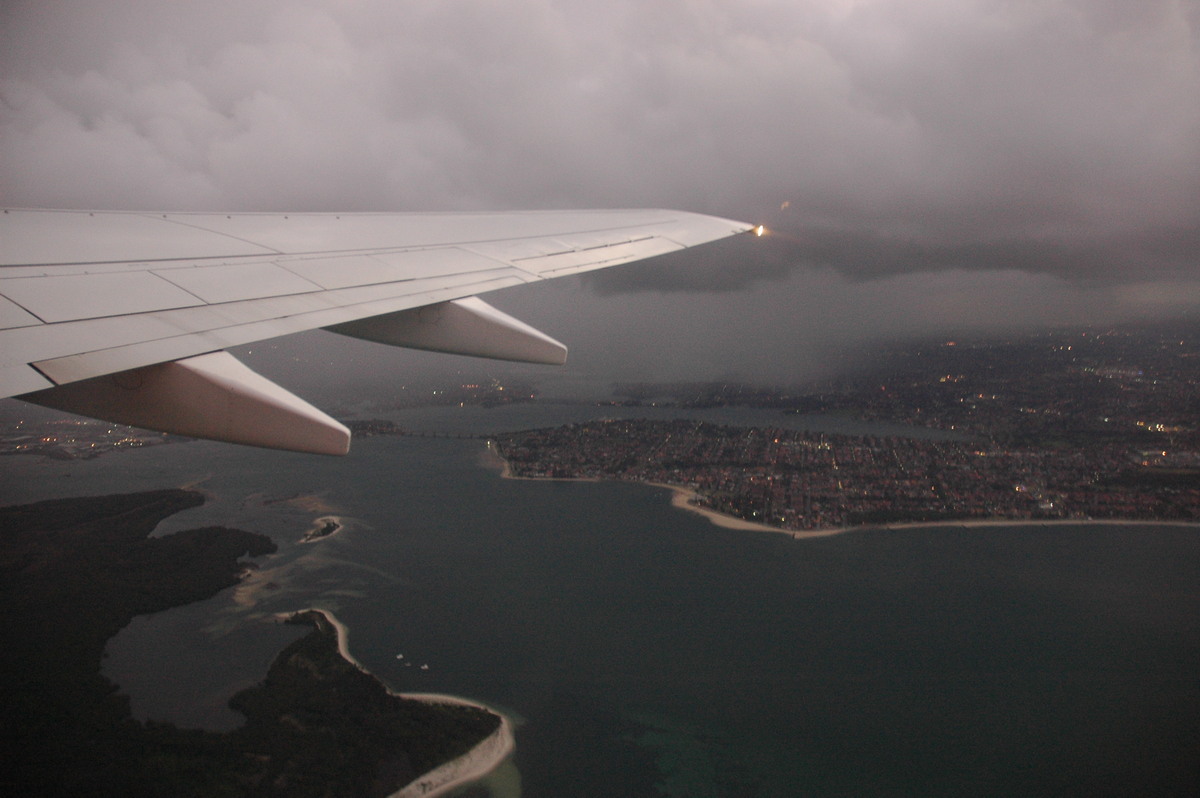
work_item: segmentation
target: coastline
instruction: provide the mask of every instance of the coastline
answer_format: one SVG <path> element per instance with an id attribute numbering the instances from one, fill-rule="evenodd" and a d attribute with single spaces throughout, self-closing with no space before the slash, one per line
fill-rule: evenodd
<path id="1" fill-rule="evenodd" d="M 811 530 L 790 530 L 758 522 L 749 521 L 695 504 L 694 500 L 699 499 L 699 494 L 691 488 L 665 483 L 650 482 L 642 483 L 672 491 L 671 506 L 703 516 L 715 525 L 724 528 L 749 531 L 760 531 L 787 535 L 796 539 L 831 536 L 848 531 L 852 528 L 826 528 Z"/>
<path id="2" fill-rule="evenodd" d="M 393 794 L 388 798 L 429 798 L 443 794 L 485 777 L 502 764 L 516 750 L 511 721 L 507 716 L 485 705 L 456 696 L 432 693 L 406 693 L 397 695 L 408 699 L 438 704 L 457 704 L 484 708 L 500 716 L 501 724 L 498 729 L 465 754 L 426 773 Z"/>
<path id="3" fill-rule="evenodd" d="M 1142 524 L 1192 527 L 1200 529 L 1200 522 L 1153 519 L 1014 519 L 996 518 L 929 521 L 918 521 L 817 528 L 804 530 L 791 530 L 759 522 L 749 521 L 695 504 L 699 494 L 691 488 L 667 483 L 636 482 L 672 491 L 671 506 L 700 515 L 719 527 L 737 530 L 766 532 L 787 535 L 796 540 L 829 537 L 859 530 L 874 529 L 899 530 L 919 528 L 946 527 L 974 528 L 979 527 L 1084 525 L 1131 525 Z M 509 462 L 498 453 L 492 442 L 488 441 L 482 459 L 485 466 L 499 469 L 501 478 L 536 481 L 600 482 L 600 478 L 558 478 L 513 476 Z"/>
<path id="4" fill-rule="evenodd" d="M 698 498 L 697 492 L 687 487 L 665 483 L 651 482 L 634 483 L 672 490 L 672 506 L 701 515 L 717 526 L 744 531 L 759 531 L 787 535 L 795 539 L 804 539 L 830 536 L 847 532 L 860 527 L 828 528 L 809 530 L 789 530 L 757 522 L 749 521 L 694 504 L 692 500 Z M 502 479 L 550 482 L 601 482 L 600 478 L 592 477 L 564 478 L 515 476 L 508 461 L 499 454 L 493 442 L 488 440 L 480 461 L 486 467 L 498 469 Z"/>
<path id="5" fill-rule="evenodd" d="M 521 481 L 598 483 L 605 480 L 600 477 L 553 477 L 531 476 L 518 476 L 514 474 L 508 461 L 497 452 L 491 440 L 487 440 L 486 449 L 481 455 L 480 461 L 483 467 L 500 470 L 500 478 Z"/>
<path id="6" fill-rule="evenodd" d="M 515 740 L 512 721 L 503 713 L 481 703 L 456 696 L 432 693 L 399 693 L 387 688 L 389 693 L 400 698 L 434 704 L 454 704 L 477 707 L 499 715 L 501 722 L 497 730 L 460 757 L 449 761 L 424 774 L 388 797 L 390 798 L 432 798 L 485 777 L 505 761 L 515 751 Z M 289 616 L 305 612 L 316 612 L 323 616 L 336 631 L 339 654 L 348 662 L 364 673 L 371 673 L 350 652 L 348 646 L 348 629 L 331 611 L 314 606 L 284 615 Z"/>
<path id="7" fill-rule="evenodd" d="M 832 536 L 860 530 L 881 529 L 892 531 L 922 528 L 947 527 L 975 528 L 982 527 L 1033 526 L 1104 525 L 1126 526 L 1143 524 L 1150 525 L 1192 527 L 1200 530 L 1200 522 L 1151 519 L 1011 519 L 1001 518 L 898 522 L 894 523 L 815 528 L 808 530 L 790 530 L 761 523 L 748 521 L 691 503 L 699 495 L 691 488 L 663 483 L 642 483 L 673 490 L 672 506 L 702 515 L 714 524 L 725 528 L 786 534 L 797 540 Z"/>
<path id="8" fill-rule="evenodd" d="M 508 461 L 498 453 L 497 447 L 495 443 L 492 439 L 485 440 L 485 446 L 480 458 L 480 462 L 483 467 L 491 469 L 499 470 L 501 478 L 508 479 L 516 479 L 513 475 Z"/>

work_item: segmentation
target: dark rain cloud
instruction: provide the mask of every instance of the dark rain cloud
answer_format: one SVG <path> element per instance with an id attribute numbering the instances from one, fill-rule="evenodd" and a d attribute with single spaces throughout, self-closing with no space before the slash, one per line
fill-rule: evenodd
<path id="1" fill-rule="evenodd" d="M 693 305 L 815 336 L 814 328 L 793 326 L 798 314 L 857 337 L 815 302 L 859 313 L 879 330 L 904 331 L 926 322 L 979 324 L 993 306 L 1026 323 L 1200 311 L 1200 0 L 663 0 L 563 1 L 391 0 L 10 0 L 0 6 L 0 201 L 8 205 L 198 209 L 455 210 L 566 207 L 676 207 L 768 224 L 772 236 L 746 237 L 590 277 L 584 283 L 607 319 L 625 320 L 623 307 L 658 308 L 658 317 L 688 318 Z M 729 351 L 717 333 L 697 327 L 694 351 Z"/>
<path id="2" fill-rule="evenodd" d="M 1023 268 L 1060 274 L 1177 273 L 1195 267 L 1194 232 L 1200 225 L 1200 72 L 1197 3 L 1183 0 L 999 2 L 995 0 L 855 0 L 643 3 L 359 2 L 51 2 L 5 4 L 1 125 L 3 196 L 7 204 L 235 208 L 442 208 L 667 205 L 769 222 L 796 241 L 791 267 L 816 263 L 864 277 L 925 268 Z M 749 280 L 777 275 L 783 255 L 773 250 L 743 270 Z"/>

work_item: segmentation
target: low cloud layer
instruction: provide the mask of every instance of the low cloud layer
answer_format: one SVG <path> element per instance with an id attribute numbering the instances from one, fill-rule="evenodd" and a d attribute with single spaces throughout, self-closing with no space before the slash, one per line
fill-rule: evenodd
<path id="1" fill-rule="evenodd" d="M 1085 308 L 1102 318 L 1200 311 L 1200 2 L 1192 0 L 700 0 L 581 2 L 470 0 L 255 0 L 160 3 L 147 0 L 11 0 L 0 9 L 0 202 L 18 206 L 263 210 L 427 210 L 667 206 L 768 223 L 775 234 L 598 275 L 588 282 L 602 297 L 633 293 L 713 292 L 739 309 L 766 283 L 780 290 L 823 273 L 856 287 L 863 302 L 879 301 L 878 285 L 973 286 L 976 299 L 997 290 L 997 276 L 1025 275 L 1029 286 L 1068 285 L 1058 318 Z M 1030 324 L 1054 320 L 1028 311 Z M 976 319 L 967 302 L 957 317 Z M 1157 306 L 1145 296 L 1172 296 Z"/>

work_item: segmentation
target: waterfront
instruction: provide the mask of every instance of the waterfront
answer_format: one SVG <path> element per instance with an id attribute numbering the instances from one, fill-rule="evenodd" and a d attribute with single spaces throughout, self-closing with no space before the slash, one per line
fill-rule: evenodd
<path id="1" fill-rule="evenodd" d="M 867 530 L 814 540 L 725 529 L 670 506 L 669 491 L 637 485 L 504 480 L 483 464 L 480 441 L 382 437 L 358 441 L 349 459 L 324 459 L 203 443 L 156 447 L 71 463 L 24 457 L 4 459 L 3 501 L 102 493 L 198 482 L 213 497 L 206 506 L 181 513 L 159 532 L 217 522 L 271 534 L 281 549 L 251 581 L 210 601 L 140 619 L 110 643 L 106 671 L 132 694 L 135 713 L 181 722 L 236 723 L 219 708 L 222 685 L 258 679 L 288 632 L 272 624 L 271 615 L 311 605 L 333 609 L 351 629 L 354 656 L 398 690 L 459 694 L 498 705 L 518 719 L 516 755 L 494 780 L 528 795 L 666 795 L 939 794 L 1186 793 L 1195 786 L 1198 694 L 1200 537 L 1193 528 L 1076 526 Z M 335 511 L 346 527 L 326 541 L 297 545 L 315 517 Z M 301 496 L 321 502 L 273 500 Z"/>

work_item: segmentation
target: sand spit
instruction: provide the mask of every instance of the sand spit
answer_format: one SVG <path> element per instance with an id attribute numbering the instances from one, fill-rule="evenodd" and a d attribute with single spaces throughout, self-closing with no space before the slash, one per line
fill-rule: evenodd
<path id="1" fill-rule="evenodd" d="M 516 748 L 511 720 L 505 715 L 486 705 L 456 696 L 426 693 L 398 693 L 388 690 L 394 695 L 401 698 L 437 704 L 454 704 L 478 707 L 500 716 L 501 723 L 498 729 L 465 754 L 430 771 L 391 795 L 389 798 L 432 798 L 482 778 L 490 773 L 508 758 Z M 350 652 L 348 646 L 348 629 L 328 610 L 316 608 L 289 613 L 286 617 L 308 611 L 320 613 L 337 631 L 338 649 L 343 658 L 365 673 L 370 673 Z"/>
<path id="2" fill-rule="evenodd" d="M 848 529 L 838 528 L 796 531 L 750 521 L 703 507 L 695 503 L 700 497 L 694 490 L 682 486 L 663 483 L 638 483 L 673 490 L 672 506 L 702 515 L 717 526 L 740 530 L 769 532 L 788 535 L 796 539 L 828 536 L 848 531 Z M 492 441 L 488 441 L 482 460 L 485 466 L 500 469 L 502 478 L 519 480 L 577 482 L 599 482 L 604 480 L 596 477 L 560 478 L 548 477 L 527 477 L 515 476 L 508 461 L 500 455 L 498 449 Z"/>
<path id="3" fill-rule="evenodd" d="M 753 522 L 707 508 L 698 504 L 700 497 L 696 491 L 682 486 L 663 483 L 643 483 L 673 491 L 671 506 L 692 512 L 707 518 L 712 524 L 725 528 L 740 530 L 759 531 L 786 534 L 794 537 L 798 534 L 812 537 L 805 532 L 800 533 L 757 522 Z M 842 530 L 819 530 L 819 536 L 834 534 Z"/>

